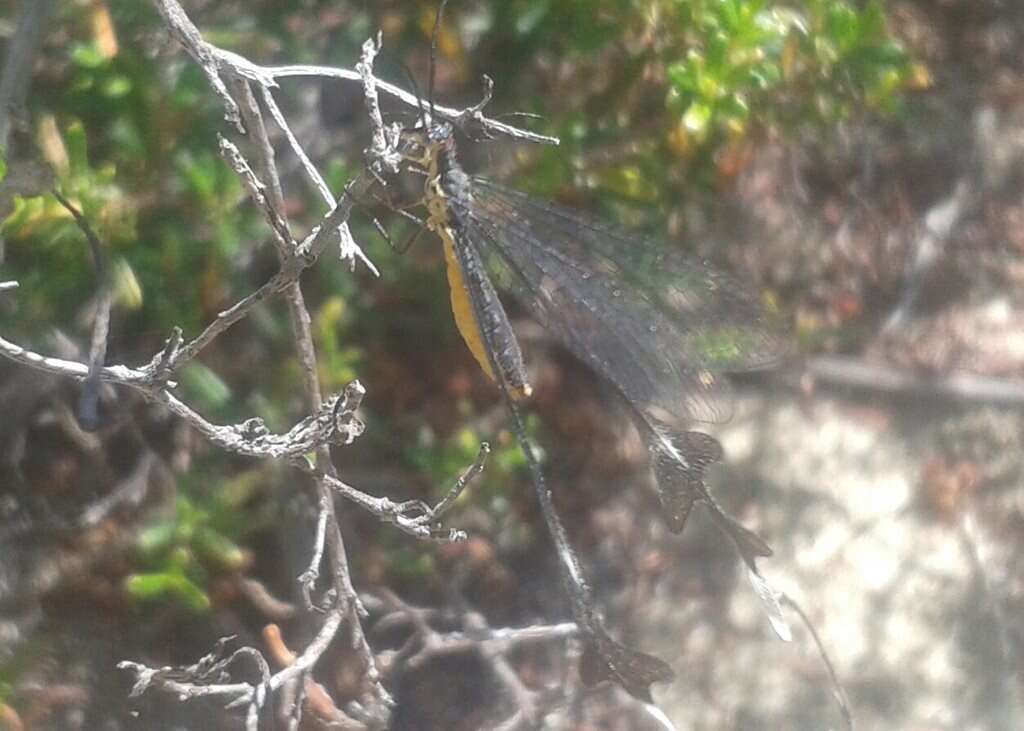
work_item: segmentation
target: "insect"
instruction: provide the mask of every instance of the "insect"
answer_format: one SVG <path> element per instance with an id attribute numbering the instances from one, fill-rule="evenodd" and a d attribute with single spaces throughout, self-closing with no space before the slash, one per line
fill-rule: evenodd
<path id="1" fill-rule="evenodd" d="M 776 362 L 781 348 L 755 302 L 736 281 L 706 264 L 625 230 L 464 172 L 457 158 L 453 127 L 432 114 L 433 69 L 431 61 L 430 111 L 422 109 L 419 125 L 406 132 L 407 162 L 424 176 L 423 203 L 427 212 L 426 226 L 442 240 L 456 325 L 476 359 L 504 395 L 543 515 L 557 550 L 564 583 L 584 642 L 580 673 L 586 683 L 612 679 L 641 700 L 651 701 L 650 684 L 672 679 L 672 669 L 662 660 L 627 647 L 612 639 L 595 609 L 591 591 L 546 486 L 543 472 L 523 429 L 520 402 L 531 393 L 520 346 L 486 267 L 497 267 L 512 294 L 574 354 L 614 386 L 628 404 L 648 451 L 669 528 L 681 532 L 695 503 L 704 503 L 717 526 L 734 542 L 778 635 L 789 638 L 776 595 L 757 570 L 756 559 L 772 555 L 769 545 L 726 513 L 704 485 L 705 470 L 724 456 L 715 438 L 687 427 L 692 422 L 718 422 L 728 417 L 727 385 L 718 373 L 761 368 Z"/>

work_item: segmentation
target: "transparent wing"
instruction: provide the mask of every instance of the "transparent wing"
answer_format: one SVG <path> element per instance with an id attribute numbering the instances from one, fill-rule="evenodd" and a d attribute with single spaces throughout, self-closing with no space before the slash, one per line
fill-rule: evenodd
<path id="1" fill-rule="evenodd" d="M 689 334 L 687 341 L 689 357 L 704 367 L 733 372 L 763 368 L 778 363 L 782 349 L 780 340 L 764 320 L 761 309 L 746 287 L 705 261 L 667 249 L 659 242 L 640 236 L 635 232 L 585 216 L 579 213 L 481 178 L 472 178 L 475 201 L 490 210 L 501 206 L 506 211 L 518 211 L 538 235 L 535 240 L 542 246 L 546 240 L 565 245 L 561 250 L 599 266 L 602 258 L 611 263 L 608 274 L 616 274 L 644 293 L 648 302 L 665 312 Z"/>
<path id="2" fill-rule="evenodd" d="M 776 593 L 757 571 L 756 560 L 773 552 L 765 541 L 724 512 L 707 490 L 703 479 L 706 468 L 722 458 L 721 445 L 711 436 L 678 428 L 688 420 L 714 422 L 729 417 L 727 387 L 713 372 L 761 368 L 777 361 L 782 351 L 753 298 L 733 280 L 702 261 L 660 249 L 654 242 L 481 179 L 472 179 L 472 190 L 449 198 L 449 210 L 480 254 L 495 253 L 507 287 L 579 357 L 619 388 L 641 417 L 637 422 L 651 455 L 659 492 L 671 531 L 681 532 L 694 503 L 705 502 L 715 523 L 734 541 L 775 631 L 786 640 L 789 636 Z M 584 680 L 614 679 L 638 698 L 649 699 L 649 683 L 669 677 L 667 668 L 645 656 L 625 653 L 597 628 L 589 628 L 590 642 L 580 667 Z"/>
<path id="3" fill-rule="evenodd" d="M 451 200 L 453 212 L 474 239 L 497 253 L 511 275 L 504 283 L 539 319 L 577 355 L 614 384 L 639 411 L 662 424 L 680 424 L 686 420 L 717 422 L 729 418 L 728 386 L 713 372 L 763 367 L 777 358 L 779 347 L 761 317 L 758 307 L 733 280 L 698 260 L 664 250 L 651 241 L 475 177 L 470 200 Z"/>

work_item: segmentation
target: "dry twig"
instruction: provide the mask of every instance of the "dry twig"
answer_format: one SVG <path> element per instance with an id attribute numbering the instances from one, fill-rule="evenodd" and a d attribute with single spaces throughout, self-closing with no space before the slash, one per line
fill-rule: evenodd
<path id="1" fill-rule="evenodd" d="M 246 728 L 255 730 L 271 694 L 292 689 L 286 712 L 290 728 L 297 728 L 310 674 L 346 622 L 351 643 L 365 669 L 366 697 L 344 709 L 346 716 L 366 729 L 386 728 L 392 701 L 381 680 L 376 657 L 360 626 L 365 611 L 350 579 L 347 557 L 335 510 L 334 495 L 340 493 L 386 522 L 416 537 L 438 541 L 461 541 L 465 533 L 440 528 L 438 520 L 482 467 L 489 448 L 483 444 L 477 458 L 444 499 L 433 508 L 418 501 L 399 503 L 365 494 L 341 481 L 331 462 L 330 445 L 349 445 L 364 429 L 355 414 L 365 390 L 357 381 L 325 400 L 321 394 L 309 315 L 298 280 L 333 240 L 339 239 L 343 257 L 358 257 L 376 271 L 352 239 L 346 224 L 356 196 L 368 188 L 383 170 L 401 160 L 398 135 L 386 129 L 377 104 L 377 91 L 385 92 L 416 108 L 417 97 L 373 77 L 373 61 L 380 44 L 368 40 L 357 71 L 309 66 L 262 67 L 238 55 L 207 43 L 176 0 L 152 0 L 169 30 L 201 68 L 225 108 L 225 118 L 253 142 L 253 163 L 246 159 L 235 144 L 221 137 L 220 151 L 273 231 L 280 269 L 265 284 L 217 316 L 198 336 L 186 343 L 176 327 L 159 353 L 141 367 L 102 364 L 103 354 L 94 354 L 89 363 L 45 356 L 0 337 L 0 354 L 27 367 L 78 380 L 100 381 L 140 391 L 147 398 L 161 404 L 223 450 L 251 457 L 285 460 L 312 479 L 319 507 L 309 566 L 298 579 L 308 607 L 320 610 L 320 625 L 312 641 L 274 674 L 261 653 L 245 647 L 224 658 L 224 642 L 194 665 L 178 668 L 153 668 L 127 660 L 118 666 L 135 673 L 133 696 L 155 687 L 185 700 L 208 695 L 223 699 L 227 707 L 246 707 Z M 289 308 L 295 347 L 301 364 L 309 415 L 284 434 L 272 434 L 258 417 L 238 424 L 218 425 L 209 422 L 173 393 L 175 374 L 232 325 L 247 316 L 260 302 L 281 295 Z M 310 76 L 362 81 L 374 131 L 369 173 L 352 180 L 337 201 L 291 131 L 272 94 L 280 79 Z M 319 225 L 297 242 L 285 217 L 282 187 L 260 100 L 284 136 L 309 179 L 329 208 Z M 561 636 L 576 630 L 572 624 L 541 632 L 528 630 L 491 630 L 489 637 L 443 638 L 444 647 L 478 646 L 496 657 L 517 642 Z M 487 131 L 535 141 L 558 142 L 484 117 L 481 104 L 464 110 L 435 107 L 436 115 L 455 121 L 471 120 Z M 259 669 L 259 683 L 232 681 L 231 664 L 246 657 Z M 312 595 L 325 566 L 329 587 L 318 601 Z M 3 282 L 0 290 L 14 289 L 16 282 Z M 89 236 L 88 222 L 78 221 Z"/>

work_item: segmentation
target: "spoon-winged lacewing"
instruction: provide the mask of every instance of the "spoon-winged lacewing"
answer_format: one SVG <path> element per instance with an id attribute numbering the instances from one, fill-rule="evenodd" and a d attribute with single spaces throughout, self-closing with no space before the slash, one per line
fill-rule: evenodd
<path id="1" fill-rule="evenodd" d="M 485 265 L 497 269 L 503 285 L 574 354 L 612 384 L 626 400 L 648 451 L 669 530 L 680 533 L 694 504 L 703 502 L 715 523 L 736 546 L 777 635 L 790 638 L 776 595 L 757 570 L 756 558 L 772 555 L 769 545 L 726 513 L 705 487 L 704 471 L 724 455 L 714 437 L 686 428 L 687 422 L 718 422 L 728 418 L 727 384 L 716 373 L 764 368 L 777 361 L 780 349 L 756 302 L 738 282 L 706 264 L 629 231 L 465 173 L 457 158 L 452 124 L 436 119 L 433 104 L 433 52 L 430 61 L 429 111 L 421 107 L 420 122 L 405 134 L 406 163 L 425 177 L 422 202 L 427 212 L 426 225 L 443 243 L 453 311 L 458 328 L 478 363 L 502 391 L 548 528 L 557 550 L 560 568 L 585 648 L 581 661 L 581 677 L 589 684 L 612 679 L 640 700 L 651 701 L 650 684 L 673 679 L 673 670 L 662 660 L 626 647 L 610 637 L 595 609 L 591 591 L 546 487 L 543 473 L 524 430 L 519 403 L 531 393 L 520 347 Z M 435 41 L 445 2 L 440 3 L 435 24 Z"/>

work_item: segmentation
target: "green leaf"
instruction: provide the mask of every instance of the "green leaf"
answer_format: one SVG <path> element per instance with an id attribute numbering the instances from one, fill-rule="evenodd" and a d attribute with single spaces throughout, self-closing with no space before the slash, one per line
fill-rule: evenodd
<path id="1" fill-rule="evenodd" d="M 166 520 L 146 527 L 140 530 L 136 538 L 136 544 L 139 550 L 147 555 L 152 555 L 170 547 L 175 536 L 176 527 L 174 521 Z"/>
<path id="2" fill-rule="evenodd" d="M 858 66 L 865 72 L 876 72 L 880 73 L 906 65 L 908 61 L 907 54 L 899 44 L 892 42 L 887 42 L 876 45 L 861 47 L 853 50 L 843 58 L 844 62 L 853 66 Z"/>
<path id="3" fill-rule="evenodd" d="M 516 17 L 515 26 L 515 32 L 520 36 L 529 36 L 538 28 L 551 11 L 552 4 L 552 0 L 535 0 L 528 8 Z"/>
<path id="4" fill-rule="evenodd" d="M 167 593 L 173 588 L 174 578 L 171 574 L 163 573 L 153 573 L 151 574 L 135 574 L 127 576 L 123 584 L 125 591 L 135 599 L 151 599 L 159 597 Z"/>
<path id="5" fill-rule="evenodd" d="M 130 264 L 124 258 L 118 258 L 114 263 L 112 274 L 112 282 L 114 294 L 118 303 L 127 309 L 134 310 L 140 308 L 143 302 L 143 295 L 141 286 Z"/>
<path id="6" fill-rule="evenodd" d="M 653 201 L 657 200 L 657 189 L 652 185 L 650 180 L 640 167 L 633 165 L 623 165 L 611 168 L 604 172 L 600 178 L 601 184 L 605 189 L 613 191 L 619 195 L 632 200 Z"/>
<path id="7" fill-rule="evenodd" d="M 182 574 L 166 572 L 161 573 L 135 574 L 126 577 L 123 583 L 123 587 L 127 594 L 137 600 L 153 601 L 163 599 L 178 601 L 192 611 L 201 612 L 210 609 L 211 602 L 207 594 L 197 585 Z"/>
<path id="8" fill-rule="evenodd" d="M 168 556 L 168 568 L 178 573 L 182 574 L 195 564 L 194 558 L 192 553 L 188 547 L 184 545 L 175 546 Z M 187 543 L 191 541 L 194 531 L 190 529 L 185 531 L 179 531 L 179 538 L 183 543 Z"/>
<path id="9" fill-rule="evenodd" d="M 228 402 L 231 396 L 231 390 L 227 383 L 221 379 L 219 375 L 201 363 L 191 362 L 181 373 L 182 386 L 197 397 L 206 407 L 217 409 L 224 407 Z"/>
<path id="10" fill-rule="evenodd" d="M 698 89 L 698 69 L 703 60 L 699 55 L 691 53 L 686 60 L 671 64 L 667 69 L 667 78 L 672 87 L 681 92 L 692 94 Z"/>
<path id="11" fill-rule="evenodd" d="M 726 122 L 727 126 L 744 125 L 750 117 L 750 108 L 745 98 L 739 94 L 734 94 L 723 101 L 720 110 L 720 115 Z"/>
<path id="12" fill-rule="evenodd" d="M 883 8 L 877 0 L 873 0 L 867 6 L 861 14 L 861 35 L 863 39 L 871 39 L 884 40 L 886 36 L 885 20 Z"/>
<path id="13" fill-rule="evenodd" d="M 842 52 L 853 47 L 861 39 L 861 23 L 856 11 L 844 4 L 840 3 L 830 6 L 826 17 L 825 32 L 833 41 Z"/>
<path id="14" fill-rule="evenodd" d="M 245 563 L 245 556 L 243 551 L 238 545 L 222 534 L 209 528 L 201 527 L 196 531 L 194 542 L 197 552 L 204 561 L 210 561 L 218 567 L 231 571 L 241 570 Z"/>
<path id="15" fill-rule="evenodd" d="M 94 43 L 77 43 L 72 46 L 70 57 L 74 64 L 82 68 L 89 69 L 97 69 L 107 64 L 108 60 Z"/>
<path id="16" fill-rule="evenodd" d="M 682 120 L 685 127 L 693 134 L 697 137 L 701 137 L 707 134 L 708 128 L 708 124 L 712 115 L 712 110 L 710 106 L 702 103 L 693 103 L 684 114 Z"/>
<path id="17" fill-rule="evenodd" d="M 73 178 L 89 174 L 88 151 L 85 127 L 79 120 L 75 120 L 67 126 L 62 136 L 69 162 L 69 175 Z"/>
<path id="18" fill-rule="evenodd" d="M 101 88 L 102 94 L 110 100 L 115 100 L 126 96 L 132 92 L 133 88 L 132 81 L 126 76 L 120 74 L 116 74 L 105 80 Z"/>

